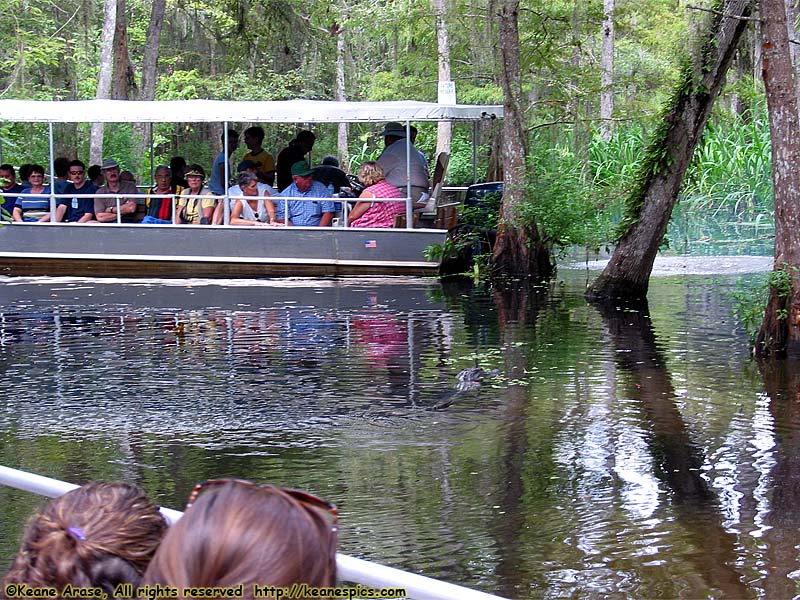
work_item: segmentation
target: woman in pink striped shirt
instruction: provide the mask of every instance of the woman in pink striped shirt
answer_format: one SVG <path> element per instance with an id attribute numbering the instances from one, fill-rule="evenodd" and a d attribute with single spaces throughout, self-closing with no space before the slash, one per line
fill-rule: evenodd
<path id="1" fill-rule="evenodd" d="M 358 198 L 360 199 L 348 215 L 348 223 L 350 227 L 388 228 L 393 226 L 395 215 L 405 214 L 405 201 L 392 202 L 376 201 L 370 199 L 399 198 L 405 198 L 405 193 L 385 181 L 383 169 L 374 161 L 367 161 L 360 166 L 357 176 L 365 188 Z"/>

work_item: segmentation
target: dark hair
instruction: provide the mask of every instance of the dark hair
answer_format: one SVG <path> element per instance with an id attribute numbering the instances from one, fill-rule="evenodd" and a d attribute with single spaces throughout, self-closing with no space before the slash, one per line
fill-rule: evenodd
<path id="1" fill-rule="evenodd" d="M 32 164 L 30 163 L 25 163 L 19 166 L 19 176 L 22 181 L 27 181 L 29 175 L 30 175 Z"/>
<path id="2" fill-rule="evenodd" d="M 14 583 L 24 583 L 34 587 L 55 587 L 61 591 L 68 584 L 78 587 L 101 587 L 112 597 L 114 588 L 122 582 L 137 585 L 167 528 L 166 521 L 141 488 L 129 483 L 92 482 L 54 499 L 32 517 L 26 527 L 19 552 L 14 557 L 10 569 L 2 581 L 2 587 Z"/>
<path id="3" fill-rule="evenodd" d="M 0 170 L 3 170 L 10 171 L 14 172 L 14 166 L 8 163 L 2 163 L 4 164 L 0 164 Z"/>
<path id="4" fill-rule="evenodd" d="M 245 584 L 245 598 L 253 598 L 253 584 L 288 587 L 295 583 L 305 583 L 315 587 L 333 587 L 336 581 L 335 566 L 336 531 L 320 508 L 309 506 L 279 489 L 270 486 L 261 487 L 230 481 L 203 491 L 178 522 L 170 528 L 145 574 L 143 584 L 151 585 L 159 584 L 174 587 L 229 587 Z"/>
<path id="5" fill-rule="evenodd" d="M 243 135 L 246 136 L 254 137 L 259 143 L 263 142 L 264 136 L 265 138 L 265 133 L 263 128 L 259 126 L 253 126 L 244 130 Z"/>
<path id="6" fill-rule="evenodd" d="M 56 157 L 53 163 L 53 167 L 56 177 L 67 177 L 70 164 L 70 160 L 66 157 Z"/>
<path id="7" fill-rule="evenodd" d="M 313 145 L 316 139 L 316 135 L 312 132 L 308 130 L 301 130 L 297 135 L 295 139 L 299 142 L 304 143 L 309 143 Z"/>
<path id="8" fill-rule="evenodd" d="M 26 166 L 28 166 L 27 178 L 28 176 L 29 178 L 31 174 L 35 172 L 44 175 L 45 171 L 44 167 L 38 164 L 31 164 Z"/>
<path id="9" fill-rule="evenodd" d="M 81 160 L 77 159 L 76 159 L 69 162 L 69 167 L 77 166 L 83 168 L 81 169 L 85 169 L 85 165 Z"/>
<path id="10" fill-rule="evenodd" d="M 87 175 L 90 180 L 94 180 L 95 179 L 102 174 L 101 166 L 97 165 L 91 165 L 87 171 Z"/>
<path id="11" fill-rule="evenodd" d="M 227 132 L 229 142 L 234 139 L 238 141 L 239 135 L 239 134 L 236 130 L 232 129 L 228 129 Z M 225 135 L 224 131 L 221 136 L 221 140 L 224 144 L 225 140 Z"/>
<path id="12" fill-rule="evenodd" d="M 338 158 L 334 156 L 328 155 L 323 158 L 321 162 L 322 165 L 327 165 L 337 167 L 339 167 L 340 164 Z"/>
<path id="13" fill-rule="evenodd" d="M 186 160 L 181 156 L 173 156 L 170 160 L 170 167 L 173 172 L 180 171 L 187 166 Z"/>

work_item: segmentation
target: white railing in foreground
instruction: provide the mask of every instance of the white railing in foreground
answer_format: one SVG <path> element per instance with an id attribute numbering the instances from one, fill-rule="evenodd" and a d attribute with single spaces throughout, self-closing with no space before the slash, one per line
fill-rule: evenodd
<path id="1" fill-rule="evenodd" d="M 404 588 L 408 598 L 419 600 L 504 600 L 500 597 L 408 572 L 348 556 L 338 553 L 337 558 L 337 568 L 340 578 L 345 581 L 357 583 L 376 588 Z M 0 465 L 0 484 L 51 498 L 57 497 L 80 486 L 54 479 L 6 467 Z M 179 511 L 161 507 L 161 512 L 170 523 L 177 521 L 183 514 Z"/>

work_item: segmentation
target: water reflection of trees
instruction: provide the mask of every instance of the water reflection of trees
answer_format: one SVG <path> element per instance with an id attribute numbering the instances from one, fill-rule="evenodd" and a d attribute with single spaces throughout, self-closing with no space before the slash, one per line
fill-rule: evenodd
<path id="1" fill-rule="evenodd" d="M 610 305 L 598 306 L 612 341 L 618 367 L 632 377 L 626 391 L 643 409 L 650 432 L 648 443 L 655 465 L 655 474 L 667 487 L 681 523 L 698 549 L 688 556 L 711 586 L 722 591 L 726 597 L 742 598 L 752 596 L 735 566 L 738 557 L 736 536 L 723 527 L 724 518 L 715 494 L 701 474 L 704 458 L 700 449 L 693 441 L 677 405 L 677 397 L 651 322 L 646 303 L 631 309 Z"/>
<path id="2" fill-rule="evenodd" d="M 774 464 L 769 477 L 772 491 L 768 510 L 764 517 L 766 549 L 766 575 L 763 585 L 767 598 L 788 598 L 797 597 L 798 591 L 797 574 L 800 564 L 798 553 L 798 532 L 800 528 L 800 362 L 789 360 L 772 360 L 763 362 L 759 366 L 769 399 L 770 412 L 774 421 L 774 433 L 776 445 L 773 451 Z"/>

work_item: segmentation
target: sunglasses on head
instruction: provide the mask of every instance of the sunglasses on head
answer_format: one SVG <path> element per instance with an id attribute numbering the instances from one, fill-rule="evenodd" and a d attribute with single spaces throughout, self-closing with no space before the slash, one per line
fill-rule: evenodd
<path id="1" fill-rule="evenodd" d="M 246 480 L 228 478 L 226 479 L 212 479 L 195 485 L 187 501 L 185 509 L 189 509 L 196 501 L 202 491 L 212 487 L 234 484 L 287 496 L 300 504 L 305 508 L 310 507 L 320 512 L 326 517 L 335 532 L 337 528 L 338 518 L 338 508 L 333 504 L 305 491 L 276 487 L 270 484 L 258 485 Z"/>

